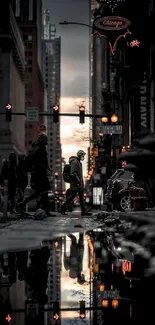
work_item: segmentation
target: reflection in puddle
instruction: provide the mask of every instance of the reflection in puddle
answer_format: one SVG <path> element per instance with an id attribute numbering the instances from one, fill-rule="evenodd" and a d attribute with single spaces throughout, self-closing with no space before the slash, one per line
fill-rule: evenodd
<path id="1" fill-rule="evenodd" d="M 144 278 L 143 269 L 144 263 L 138 256 L 134 257 L 131 251 L 125 251 L 120 247 L 114 248 L 111 237 L 105 238 L 102 231 L 94 231 L 87 234 L 71 234 L 65 237 L 41 243 L 41 248 L 29 251 L 15 252 L 11 252 L 0 255 L 0 324 L 25 325 L 50 325 L 57 324 L 61 325 L 80 324 L 87 324 L 91 325 L 102 324 L 106 324 L 110 325 L 113 322 L 121 324 L 131 324 L 136 320 L 140 320 L 144 319 L 145 314 L 143 309 L 144 305 L 143 293 L 149 288 L 150 284 L 149 280 Z"/>

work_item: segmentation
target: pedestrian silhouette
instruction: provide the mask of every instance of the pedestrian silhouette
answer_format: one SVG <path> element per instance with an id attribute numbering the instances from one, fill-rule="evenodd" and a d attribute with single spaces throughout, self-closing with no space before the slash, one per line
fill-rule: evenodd
<path id="1" fill-rule="evenodd" d="M 83 266 L 84 242 L 84 234 L 79 234 L 79 239 L 77 242 L 77 238 L 72 234 L 71 234 L 67 236 L 71 239 L 70 252 L 70 256 L 67 256 L 66 252 L 64 252 L 64 265 L 65 269 L 69 271 L 69 277 L 73 279 L 77 278 L 77 282 L 80 284 L 86 283 L 84 275 L 82 272 Z"/>
<path id="2" fill-rule="evenodd" d="M 26 161 L 27 171 L 32 171 L 31 172 L 31 188 L 34 192 L 34 193 L 24 200 L 18 204 L 18 207 L 22 213 L 26 204 L 32 200 L 38 198 L 40 195 L 40 200 L 38 206 L 42 208 L 46 213 L 46 215 L 50 215 L 49 208 L 48 196 L 48 192 L 50 189 L 50 185 L 47 174 L 49 170 L 48 160 L 47 155 L 46 147 L 48 140 L 46 135 L 44 134 L 40 134 L 37 140 L 32 144 L 33 149 L 29 154 L 27 157 Z M 30 170 L 29 169 L 28 167 L 30 167 Z"/>

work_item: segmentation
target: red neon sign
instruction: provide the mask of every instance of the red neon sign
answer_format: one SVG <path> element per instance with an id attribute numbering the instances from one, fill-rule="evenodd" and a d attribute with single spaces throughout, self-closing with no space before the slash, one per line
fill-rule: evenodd
<path id="1" fill-rule="evenodd" d="M 117 44 L 119 40 L 119 39 L 124 38 L 128 35 L 131 35 L 131 32 L 129 31 L 126 32 L 117 37 L 113 45 L 112 46 L 111 42 L 109 42 L 110 50 L 112 54 L 113 55 L 114 55 L 116 50 Z M 108 38 L 104 35 L 99 33 L 100 32 L 95 32 L 94 34 L 95 36 L 99 36 L 100 38 L 104 37 L 106 39 Z"/>
<path id="2" fill-rule="evenodd" d="M 132 270 L 132 263 L 126 260 L 123 260 L 121 264 L 121 269 L 123 274 L 128 273 L 126 272 L 131 272 Z M 112 264 L 111 267 L 112 273 L 114 270 L 114 264 Z"/>
<path id="3" fill-rule="evenodd" d="M 140 43 L 137 39 L 130 42 L 130 47 L 140 47 Z"/>
<path id="4" fill-rule="evenodd" d="M 126 260 L 125 259 L 122 263 L 122 271 L 125 275 L 126 272 L 131 272 L 132 268 L 132 266 L 131 262 L 130 262 Z"/>

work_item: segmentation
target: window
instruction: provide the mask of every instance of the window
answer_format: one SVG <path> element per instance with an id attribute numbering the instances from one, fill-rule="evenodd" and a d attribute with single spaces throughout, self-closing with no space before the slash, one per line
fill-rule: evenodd
<path id="1" fill-rule="evenodd" d="M 29 126 L 29 129 L 32 128 L 32 124 L 29 124 L 28 128 Z"/>
<path id="2" fill-rule="evenodd" d="M 32 41 L 32 35 L 28 35 L 28 41 Z"/>
<path id="3" fill-rule="evenodd" d="M 32 43 L 29 43 L 28 45 L 28 49 L 32 49 Z"/>
<path id="4" fill-rule="evenodd" d="M 32 72 L 32 68 L 28 68 L 28 72 Z"/>
<path id="5" fill-rule="evenodd" d="M 32 51 L 28 51 L 28 56 L 32 56 Z"/>
<path id="6" fill-rule="evenodd" d="M 28 64 L 31 65 L 32 65 L 32 60 L 28 60 Z"/>
<path id="7" fill-rule="evenodd" d="M 32 143 L 31 139 L 28 143 L 30 146 Z"/>

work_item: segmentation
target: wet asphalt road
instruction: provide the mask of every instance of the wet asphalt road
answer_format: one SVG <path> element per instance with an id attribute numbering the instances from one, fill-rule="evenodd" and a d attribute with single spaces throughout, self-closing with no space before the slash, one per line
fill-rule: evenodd
<path id="1" fill-rule="evenodd" d="M 63 236 L 70 233 L 79 232 L 83 232 L 97 228 L 101 222 L 96 221 L 96 217 L 91 216 L 86 218 L 80 216 L 80 212 L 73 212 L 75 213 L 70 213 L 66 216 L 63 216 L 56 212 L 56 217 L 49 217 L 42 220 L 23 219 L 21 220 L 11 221 L 5 224 L 0 224 L 0 252 L 11 251 L 40 247 L 40 246 L 44 240 L 50 240 L 57 237 Z"/>

